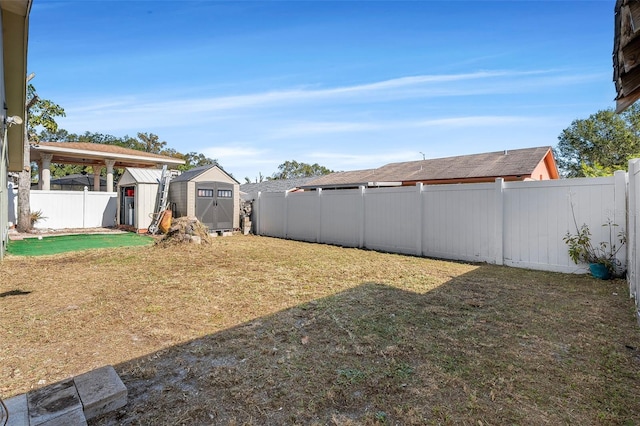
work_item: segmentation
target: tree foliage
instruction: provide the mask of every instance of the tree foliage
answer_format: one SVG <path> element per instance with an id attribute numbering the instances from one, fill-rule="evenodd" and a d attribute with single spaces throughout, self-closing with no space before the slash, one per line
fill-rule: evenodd
<path id="1" fill-rule="evenodd" d="M 270 179 L 274 180 L 279 179 L 285 179 L 320 176 L 333 173 L 333 171 L 316 163 L 310 164 L 295 161 L 294 159 L 290 161 L 286 161 L 278 166 L 279 171 L 273 174 Z"/>
<path id="2" fill-rule="evenodd" d="M 27 93 L 28 117 L 28 136 L 30 141 L 38 142 L 37 129 L 42 129 L 47 132 L 52 133 L 58 132 L 58 125 L 54 118 L 59 117 L 65 117 L 66 113 L 61 106 L 49 100 L 39 98 L 33 85 L 29 83 Z"/>
<path id="3" fill-rule="evenodd" d="M 29 83 L 27 99 L 31 105 L 29 115 L 29 139 L 33 142 L 47 141 L 54 142 L 81 142 L 114 145 L 130 149 L 163 155 L 184 160 L 185 164 L 178 167 L 182 172 L 195 167 L 212 164 L 217 164 L 217 160 L 206 157 L 203 153 L 191 152 L 184 154 L 168 146 L 167 142 L 160 139 L 158 135 L 152 133 L 140 132 L 134 137 L 127 135 L 119 137 L 113 135 L 87 131 L 80 134 L 70 133 L 66 130 L 58 127 L 55 118 L 66 116 L 64 109 L 50 100 L 41 99 L 37 97 L 35 87 Z M 93 167 L 88 166 L 65 164 L 51 164 L 51 173 L 53 177 L 61 177 L 73 174 L 81 174 L 94 173 Z M 32 162 L 32 180 L 37 174 L 37 165 Z M 115 169 L 114 174 L 115 181 L 122 174 L 123 170 Z"/>
<path id="4" fill-rule="evenodd" d="M 621 114 L 617 114 L 611 109 L 601 110 L 585 119 L 579 119 L 572 122 L 571 126 L 563 130 L 558 138 L 559 142 L 554 151 L 561 173 L 567 177 L 577 177 L 610 175 L 616 170 L 626 170 L 628 166 L 628 160 L 633 157 L 637 157 L 640 152 L 640 105 L 636 104 Z"/>

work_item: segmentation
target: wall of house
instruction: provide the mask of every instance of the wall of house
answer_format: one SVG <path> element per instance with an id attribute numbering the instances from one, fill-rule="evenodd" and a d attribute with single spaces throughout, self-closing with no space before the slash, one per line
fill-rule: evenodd
<path id="1" fill-rule="evenodd" d="M 551 174 L 550 176 L 549 170 L 546 163 L 543 161 L 538 164 L 534 170 L 531 175 L 531 178 L 535 180 L 547 180 L 552 179 Z"/>
<path id="2" fill-rule="evenodd" d="M 8 143 L 5 131 L 6 110 L 0 107 L 0 259 L 4 258 L 8 236 L 9 205 L 10 199 L 13 195 L 7 188 L 7 156 L 6 152 Z M 4 69 L 3 55 L 4 50 L 2 44 L 2 37 L 0 37 L 0 100 L 4 106 L 6 103 Z M 0 34 L 3 34 L 2 25 L 2 11 L 0 8 Z"/>
<path id="3" fill-rule="evenodd" d="M 620 171 L 615 177 L 515 182 L 505 182 L 501 178 L 492 183 L 447 185 L 420 185 L 409 187 L 322 191 L 301 193 L 261 193 L 254 204 L 256 232 L 262 235 L 448 259 L 494 263 L 527 268 L 571 273 L 587 271 L 584 265 L 575 265 L 570 259 L 563 238 L 568 231 L 575 232 L 574 211 L 578 225 L 589 224 L 595 242 L 608 240 L 606 228 L 601 226 L 609 218 L 625 229 L 626 197 L 626 174 Z M 620 262 L 626 263 L 626 249 L 619 253 Z"/>

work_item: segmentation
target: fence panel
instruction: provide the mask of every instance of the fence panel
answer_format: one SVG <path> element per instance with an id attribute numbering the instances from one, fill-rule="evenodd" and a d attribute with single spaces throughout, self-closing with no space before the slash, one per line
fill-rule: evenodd
<path id="1" fill-rule="evenodd" d="M 466 184 L 464 185 L 437 185 L 424 187 L 422 201 L 423 206 L 422 235 L 422 250 L 424 255 L 433 257 L 460 260 L 494 262 L 497 248 L 495 239 L 496 231 L 495 215 L 496 205 L 496 184 Z"/>
<path id="2" fill-rule="evenodd" d="M 258 193 L 258 202 L 256 210 L 258 216 L 257 220 L 258 224 L 257 229 L 259 235 L 272 236 L 270 237 L 286 238 L 285 229 L 286 193 Z"/>
<path id="3" fill-rule="evenodd" d="M 320 212 L 321 218 L 321 241 L 325 243 L 339 245 L 349 247 L 360 247 L 362 244 L 361 238 L 364 215 L 364 204 L 363 191 L 358 189 L 356 190 L 322 191 L 322 207 Z"/>
<path id="4" fill-rule="evenodd" d="M 88 191 L 87 190 L 84 217 L 84 228 L 103 227 L 112 227 L 116 226 L 117 206 L 117 193 L 98 192 Z"/>
<path id="5" fill-rule="evenodd" d="M 115 225 L 117 206 L 117 193 L 111 192 L 65 191 L 52 191 L 30 190 L 30 205 L 31 211 L 41 211 L 44 218 L 34 225 L 35 229 L 58 229 L 77 228 L 110 227 Z M 14 201 L 14 205 L 17 210 L 17 201 Z M 18 211 L 13 211 L 16 218 Z"/>
<path id="6" fill-rule="evenodd" d="M 287 212 L 286 237 L 296 240 L 302 241 L 315 242 L 319 242 L 321 199 L 320 201 L 321 192 L 292 192 L 287 195 Z"/>
<path id="7" fill-rule="evenodd" d="M 420 206 L 415 187 L 397 187 L 395 188 L 379 188 L 366 190 L 364 197 L 365 214 L 364 219 L 364 247 L 372 249 L 397 253 L 416 254 L 416 230 L 420 225 L 420 218 L 417 214 Z"/>
<path id="8" fill-rule="evenodd" d="M 516 182 L 506 183 L 504 189 L 504 257 L 506 265 L 563 272 L 586 272 L 586 267 L 575 265 L 568 256 L 568 248 L 563 239 L 567 232 L 576 233 L 576 225 L 587 224 L 592 232 L 594 242 L 608 241 L 607 228 L 602 226 L 609 219 L 616 221 L 615 177 L 591 178 L 533 182 Z M 622 222 L 616 232 L 625 228 Z"/>

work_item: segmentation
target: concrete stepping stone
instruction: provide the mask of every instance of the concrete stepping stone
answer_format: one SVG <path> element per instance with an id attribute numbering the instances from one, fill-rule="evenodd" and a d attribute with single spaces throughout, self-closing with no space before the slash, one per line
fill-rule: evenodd
<path id="1" fill-rule="evenodd" d="M 111 366 L 105 366 L 78 376 L 73 379 L 80 399 L 84 408 L 84 414 L 87 420 L 89 420 L 122 407 L 127 403 L 127 389 L 113 367 Z"/>
<path id="2" fill-rule="evenodd" d="M 3 401 L 9 414 L 7 426 L 87 426 L 87 420 L 97 417 L 126 405 L 127 399 L 127 389 L 112 366 L 105 366 L 78 376 Z"/>
<path id="3" fill-rule="evenodd" d="M 6 426 L 20 426 L 29 425 L 29 418 L 27 400 L 27 394 L 21 394 L 3 401 L 7 409 L 9 415 L 8 420 Z"/>
<path id="4" fill-rule="evenodd" d="M 83 408 L 75 385 L 73 379 L 68 379 L 40 389 L 27 393 L 27 403 L 29 415 L 29 426 L 54 426 L 61 425 L 74 426 L 86 425 L 86 420 L 83 412 Z"/>

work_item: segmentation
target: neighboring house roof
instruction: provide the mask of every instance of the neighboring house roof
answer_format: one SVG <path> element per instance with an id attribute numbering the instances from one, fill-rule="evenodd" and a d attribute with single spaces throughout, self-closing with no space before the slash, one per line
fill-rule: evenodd
<path id="1" fill-rule="evenodd" d="M 130 167 L 156 167 L 163 164 L 174 166 L 185 164 L 184 160 L 163 155 L 150 153 L 146 152 L 122 147 L 115 145 L 79 142 L 41 142 L 31 146 L 31 159 L 34 160 L 40 159 L 42 154 L 53 154 L 52 163 L 72 164 L 91 165 L 89 164 L 103 165 L 105 160 L 115 160 L 115 167 L 121 168 Z"/>
<path id="2" fill-rule="evenodd" d="M 559 177 L 551 147 L 536 147 L 530 148 L 442 158 L 388 164 L 377 169 L 372 169 L 334 173 L 323 176 L 304 185 L 305 188 L 331 187 L 378 186 L 392 186 L 412 184 L 419 182 L 429 183 L 472 182 L 490 181 L 501 176 L 510 180 L 523 180 L 527 178 L 536 178 L 531 175 L 542 163 L 546 168 L 550 178 L 555 179 Z"/>
<path id="3" fill-rule="evenodd" d="M 63 186 L 76 185 L 82 185 L 90 187 L 93 187 L 94 181 L 94 174 L 72 174 L 61 177 L 51 179 L 50 182 L 51 185 L 59 185 Z M 100 176 L 100 181 L 102 186 L 106 186 L 106 178 Z"/>
<path id="4" fill-rule="evenodd" d="M 270 192 L 283 192 L 299 188 L 303 185 L 317 178 L 318 177 L 310 177 L 286 179 L 279 179 L 267 180 L 257 183 L 246 183 L 240 185 L 240 190 L 245 193 Z"/>
<path id="5" fill-rule="evenodd" d="M 222 167 L 217 164 L 210 164 L 207 165 L 196 167 L 183 172 L 177 177 L 173 178 L 171 182 L 178 182 L 189 181 L 195 178 L 205 172 L 213 168 L 217 168 L 225 174 L 231 179 L 235 182 L 239 184 L 239 182 L 230 174 L 225 171 Z"/>

